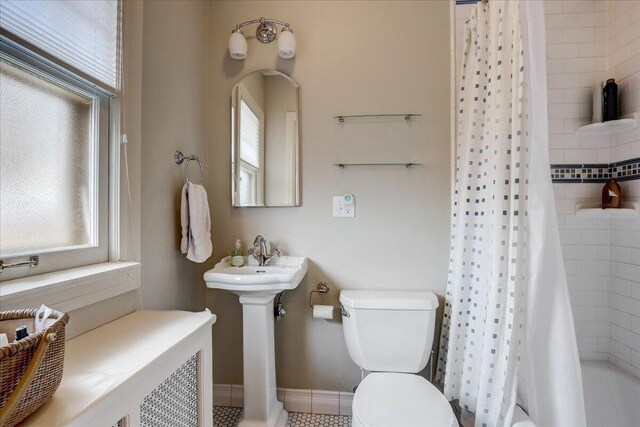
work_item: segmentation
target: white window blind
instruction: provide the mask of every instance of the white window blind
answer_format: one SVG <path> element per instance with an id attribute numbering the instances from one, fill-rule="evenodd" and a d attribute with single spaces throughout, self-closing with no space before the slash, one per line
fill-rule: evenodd
<path id="1" fill-rule="evenodd" d="M 258 169 L 260 168 L 260 119 L 251 109 L 247 103 L 242 98 L 241 102 L 240 115 L 240 159 L 245 162 Z"/>
<path id="2" fill-rule="evenodd" d="M 118 89 L 119 23 L 119 0 L 77 0 L 73 1 L 63 0 L 1 0 L 0 5 L 0 23 L 1 27 L 103 83 L 112 89 Z"/>

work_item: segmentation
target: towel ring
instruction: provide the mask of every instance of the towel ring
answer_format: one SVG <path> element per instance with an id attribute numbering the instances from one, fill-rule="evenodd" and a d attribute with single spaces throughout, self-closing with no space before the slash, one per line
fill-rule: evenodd
<path id="1" fill-rule="evenodd" d="M 204 173 L 203 166 L 198 157 L 198 156 L 194 155 L 187 158 L 185 164 L 183 168 L 183 175 L 185 183 L 189 183 L 189 170 L 188 172 L 189 163 L 191 160 L 195 160 L 198 164 L 200 170 L 201 180 L 200 185 L 204 185 Z"/>
<path id="2" fill-rule="evenodd" d="M 204 185 L 204 169 L 202 164 L 197 155 L 184 156 L 181 151 L 175 151 L 174 156 L 175 163 L 179 165 L 185 162 L 183 168 L 183 178 L 185 183 L 189 183 L 189 172 L 188 170 L 190 160 L 195 160 L 198 164 L 200 170 L 201 180 L 200 185 Z"/>

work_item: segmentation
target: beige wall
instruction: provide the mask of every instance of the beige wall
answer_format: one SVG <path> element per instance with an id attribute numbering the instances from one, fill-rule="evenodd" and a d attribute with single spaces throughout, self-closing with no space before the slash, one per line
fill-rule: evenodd
<path id="1" fill-rule="evenodd" d="M 129 143 L 128 152 L 133 221 L 129 219 L 123 158 L 122 162 L 121 217 L 122 239 L 121 259 L 129 261 L 142 261 L 141 282 L 141 293 L 132 292 L 73 311 L 68 329 L 68 336 L 73 337 L 138 309 L 141 294 L 143 309 L 176 309 L 199 310 L 204 308 L 204 285 L 201 274 L 212 264 L 199 265 L 186 260 L 178 251 L 179 225 L 179 197 L 182 184 L 181 170 L 173 161 L 173 152 L 178 148 L 186 154 L 196 153 L 206 160 L 207 145 L 205 140 L 206 66 L 206 3 L 185 1 L 142 2 L 125 1 L 123 36 L 126 51 L 124 97 L 126 128 Z M 195 181 L 198 173 L 195 167 L 191 170 Z"/>
<path id="2" fill-rule="evenodd" d="M 185 155 L 196 154 L 203 160 L 206 169 L 210 170 L 213 165 L 207 161 L 206 124 L 206 31 L 207 3 L 192 1 L 146 1 L 144 5 L 142 92 L 142 199 L 141 216 L 142 248 L 142 299 L 144 309 L 181 309 L 198 310 L 204 307 L 204 286 L 202 275 L 211 264 L 194 264 L 179 253 L 179 205 L 181 188 L 183 184 L 181 169 L 173 161 L 174 150 L 181 150 Z M 193 181 L 197 182 L 199 175 L 198 167 L 192 163 L 191 172 Z"/>
<path id="3" fill-rule="evenodd" d="M 336 304 L 340 289 L 435 289 L 441 296 L 446 286 L 450 209 L 449 2 L 401 2 L 236 1 L 211 3 L 209 13 L 209 72 L 207 186 L 211 202 L 215 259 L 219 259 L 229 253 L 236 237 L 247 243 L 260 233 L 290 254 L 309 256 L 310 269 L 301 286 L 283 297 L 289 315 L 276 326 L 277 386 L 350 391 L 360 378 L 360 371 L 348 356 L 339 321 L 313 320 L 307 304 L 309 293 L 321 280 L 329 282 L 331 293 L 317 302 Z M 300 85 L 302 207 L 296 208 L 230 208 L 229 97 L 234 83 L 253 70 L 274 68 L 291 76 Z M 225 291 L 207 291 L 207 304 L 219 317 L 214 329 L 214 380 L 218 383 L 242 383 L 242 317 L 238 298 Z M 278 58 L 276 42 L 265 46 L 255 40 L 253 27 L 244 32 L 248 37 L 248 59 L 236 62 L 228 57 L 227 41 L 234 24 L 263 15 L 290 22 L 298 40 L 298 55 L 293 61 Z M 414 121 L 355 123 L 341 125 L 331 117 L 339 113 L 420 112 L 423 117 Z M 338 169 L 332 165 L 338 161 L 401 161 L 421 161 L 424 165 L 416 168 Z M 357 216 L 354 220 L 332 219 L 332 196 L 353 192 L 357 203 Z M 159 165 L 166 161 L 166 152 L 152 163 Z"/>
<path id="4" fill-rule="evenodd" d="M 123 75 L 123 83 L 121 101 L 122 114 L 121 125 L 122 131 L 127 134 L 128 140 L 127 150 L 129 181 L 127 186 L 127 171 L 123 151 L 121 151 L 120 174 L 120 227 L 121 231 L 120 252 L 121 260 L 140 262 L 140 249 L 141 171 L 142 134 L 141 124 L 142 120 L 142 65 L 143 31 L 144 22 L 143 15 L 143 3 L 135 1 L 124 1 L 122 38 L 124 44 Z M 129 190 L 131 197 L 126 196 Z"/>
<path id="5" fill-rule="evenodd" d="M 263 111 L 264 111 L 265 107 L 265 77 L 261 74 L 257 73 L 250 76 L 243 80 L 243 84 L 247 90 Z"/>

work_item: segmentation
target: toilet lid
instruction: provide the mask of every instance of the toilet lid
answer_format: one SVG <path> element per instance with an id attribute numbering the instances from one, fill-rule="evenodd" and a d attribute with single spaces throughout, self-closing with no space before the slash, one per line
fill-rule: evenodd
<path id="1" fill-rule="evenodd" d="M 372 373 L 361 382 L 356 391 L 353 403 L 353 416 L 363 425 L 369 427 L 450 427 L 457 424 L 452 409 L 444 395 L 434 386 L 425 379 L 417 375 L 396 373 Z"/>

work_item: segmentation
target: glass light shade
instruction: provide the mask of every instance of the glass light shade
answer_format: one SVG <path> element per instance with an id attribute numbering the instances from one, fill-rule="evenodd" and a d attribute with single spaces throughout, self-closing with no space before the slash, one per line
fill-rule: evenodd
<path id="1" fill-rule="evenodd" d="M 278 38 L 278 46 L 279 56 L 285 59 L 290 59 L 294 57 L 296 52 L 296 42 L 295 37 L 292 31 L 288 30 L 282 30 Z"/>
<path id="2" fill-rule="evenodd" d="M 244 36 L 241 32 L 233 32 L 229 39 L 229 50 L 231 58 L 238 60 L 242 60 L 246 58 L 247 54 L 247 44 L 246 40 Z"/>

